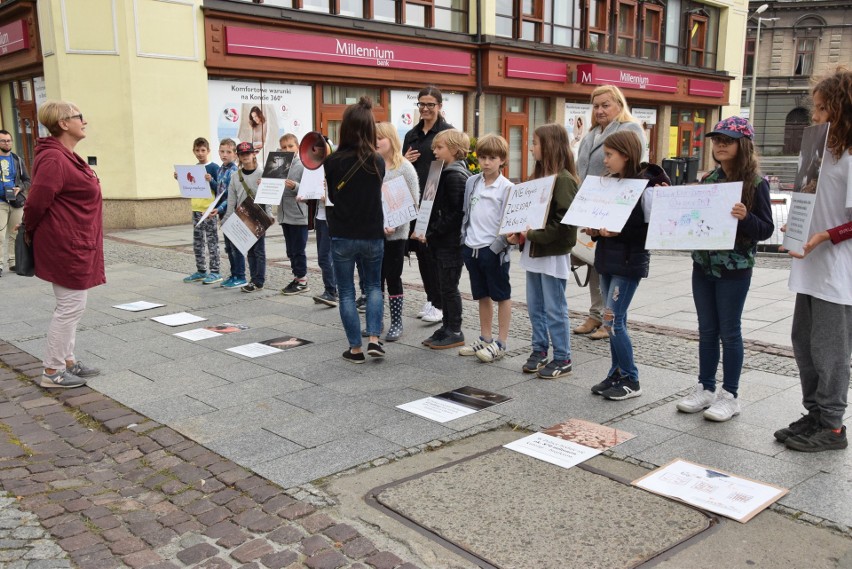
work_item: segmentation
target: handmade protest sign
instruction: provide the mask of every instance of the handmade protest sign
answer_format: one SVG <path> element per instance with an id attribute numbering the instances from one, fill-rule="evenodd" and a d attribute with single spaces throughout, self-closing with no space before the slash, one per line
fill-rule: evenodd
<path id="1" fill-rule="evenodd" d="M 252 246 L 264 235 L 269 226 L 273 223 L 273 219 L 267 214 L 263 207 L 255 203 L 249 195 L 240 204 L 236 206 L 234 214 L 229 217 L 222 226 L 222 231 L 234 245 L 241 251 L 243 255 L 247 255 Z"/>
<path id="2" fill-rule="evenodd" d="M 324 166 L 321 166 L 314 170 L 304 169 L 300 182 L 297 197 L 302 200 L 322 199 L 326 191 L 326 186 Z"/>
<path id="3" fill-rule="evenodd" d="M 584 181 L 561 222 L 568 225 L 598 229 L 604 228 L 613 232 L 620 232 L 624 226 L 643 193 L 648 181 L 644 179 L 623 179 L 611 177 L 602 177 L 589 175 Z"/>
<path id="4" fill-rule="evenodd" d="M 725 250 L 733 248 L 736 234 L 738 220 L 731 213 L 733 206 L 741 200 L 742 190 L 742 182 L 731 183 L 662 187 L 654 187 L 654 196 L 646 242 L 646 249 L 677 250 Z"/>
<path id="5" fill-rule="evenodd" d="M 788 213 L 787 224 L 782 246 L 787 250 L 802 254 L 804 245 L 811 235 L 811 222 L 819 188 L 819 176 L 826 147 L 829 128 L 829 123 L 824 123 L 805 128 L 802 137 L 802 143 L 797 172 L 794 182 L 793 192 Z"/>
<path id="6" fill-rule="evenodd" d="M 213 197 L 210 184 L 205 178 L 207 173 L 204 165 L 196 165 L 188 166 L 174 165 L 177 175 L 181 196 L 187 198 L 203 198 L 208 199 Z"/>
<path id="7" fill-rule="evenodd" d="M 556 176 L 553 175 L 514 185 L 510 190 L 503 212 L 499 233 L 503 235 L 531 230 L 542 229 L 546 221 Z"/>
<path id="8" fill-rule="evenodd" d="M 410 191 L 404 177 L 398 177 L 382 185 L 382 201 L 384 216 L 384 226 L 390 228 L 395 228 L 407 223 L 417 218 L 418 212 Z"/>

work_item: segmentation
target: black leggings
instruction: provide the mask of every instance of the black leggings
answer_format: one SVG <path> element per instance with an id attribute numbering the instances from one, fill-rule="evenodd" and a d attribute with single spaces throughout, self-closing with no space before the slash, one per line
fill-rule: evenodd
<path id="1" fill-rule="evenodd" d="M 403 288 L 401 276 L 404 262 L 405 255 L 406 239 L 392 240 L 385 242 L 382 269 L 382 281 L 383 291 L 386 283 L 388 296 L 397 296 L 403 294 Z"/>

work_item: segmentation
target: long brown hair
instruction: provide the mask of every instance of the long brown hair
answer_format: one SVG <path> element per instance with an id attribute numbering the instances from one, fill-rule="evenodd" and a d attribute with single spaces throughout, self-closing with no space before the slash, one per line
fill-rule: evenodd
<path id="1" fill-rule="evenodd" d="M 742 198 L 742 202 L 750 212 L 754 203 L 755 183 L 756 179 L 760 177 L 760 168 L 758 155 L 753 143 L 752 139 L 744 136 L 734 141 L 737 146 L 737 154 L 734 160 L 731 171 L 725 171 L 726 180 L 729 182 L 735 182 L 739 181 L 743 182 Z M 713 157 L 716 162 L 719 163 L 714 152 Z"/>
<path id="2" fill-rule="evenodd" d="M 822 79 L 813 88 L 812 95 L 819 92 L 828 115 L 828 119 L 831 124 L 828 137 L 827 146 L 836 160 L 840 158 L 843 152 L 848 150 L 852 151 L 852 73 L 846 68 L 841 66 L 836 68 L 835 73 Z"/>
<path id="3" fill-rule="evenodd" d="M 558 174 L 561 170 L 566 169 L 577 183 L 579 183 L 573 154 L 569 148 L 567 131 L 562 125 L 555 123 L 550 123 L 538 127 L 533 133 L 538 136 L 541 148 L 541 160 L 536 160 L 533 177 L 538 178 Z"/>
<path id="4" fill-rule="evenodd" d="M 609 135 L 604 141 L 603 146 L 612 150 L 618 152 L 626 158 L 627 162 L 625 167 L 624 178 L 635 178 L 639 175 L 642 152 L 642 145 L 641 141 L 636 133 L 632 131 L 621 130 Z M 622 177 L 620 173 L 616 176 Z"/>
<path id="5" fill-rule="evenodd" d="M 338 148 L 339 153 L 351 152 L 366 165 L 369 160 L 372 164 L 373 171 L 377 173 L 376 159 L 378 155 L 376 149 L 376 133 L 375 120 L 372 110 L 373 103 L 370 97 L 361 97 L 357 103 L 348 106 L 344 111 L 340 128 L 340 142 Z"/>

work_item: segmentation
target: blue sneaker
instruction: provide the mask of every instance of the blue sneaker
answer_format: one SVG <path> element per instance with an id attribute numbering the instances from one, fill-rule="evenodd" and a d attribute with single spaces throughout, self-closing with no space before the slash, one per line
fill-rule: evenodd
<path id="1" fill-rule="evenodd" d="M 202 281 L 208 277 L 207 273 L 196 272 L 184 278 L 183 281 L 185 283 L 190 283 Z"/>
<path id="2" fill-rule="evenodd" d="M 219 273 L 211 272 L 207 276 L 202 282 L 202 284 L 207 285 L 215 284 L 223 281 L 222 277 Z"/>
<path id="3" fill-rule="evenodd" d="M 233 277 L 222 284 L 222 287 L 231 289 L 234 288 L 240 288 L 247 284 L 247 280 L 243 278 L 233 278 Z"/>
<path id="4" fill-rule="evenodd" d="M 226 288 L 224 287 L 230 287 L 230 282 L 231 284 L 234 279 L 235 278 L 231 276 L 224 280 L 220 285 L 220 287 Z"/>

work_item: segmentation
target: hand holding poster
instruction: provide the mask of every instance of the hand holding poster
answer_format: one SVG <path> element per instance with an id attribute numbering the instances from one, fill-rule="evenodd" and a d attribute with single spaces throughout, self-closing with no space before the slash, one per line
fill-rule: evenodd
<path id="1" fill-rule="evenodd" d="M 229 217 L 222 226 L 222 231 L 240 251 L 243 255 L 247 255 L 252 246 L 264 235 L 269 226 L 273 223 L 273 219 L 268 215 L 263 207 L 255 203 L 248 195 L 236 208 L 234 214 Z"/>
<path id="2" fill-rule="evenodd" d="M 431 163 L 429 172 L 421 200 L 420 206 L 413 234 L 418 237 L 425 238 L 426 233 L 431 215 L 432 208 L 436 195 L 442 169 L 444 162 L 441 160 L 436 160 Z"/>
<path id="3" fill-rule="evenodd" d="M 275 205 L 279 204 L 286 186 L 286 181 L 294 155 L 292 152 L 271 152 L 268 156 L 255 198 L 255 203 L 262 204 L 270 204 Z"/>
<path id="4" fill-rule="evenodd" d="M 546 221 L 556 176 L 553 175 L 514 185 L 510 190 L 503 212 L 499 233 L 503 235 L 531 230 L 542 229 Z"/>
<path id="5" fill-rule="evenodd" d="M 226 195 L 226 193 L 222 193 L 213 200 L 213 201 L 204 212 L 196 225 L 196 227 L 200 226 L 211 214 L 215 208 L 219 205 L 222 200 Z"/>
<path id="6" fill-rule="evenodd" d="M 204 165 L 183 166 L 179 165 L 175 165 L 175 169 L 180 190 L 181 196 L 187 198 L 199 198 L 208 199 L 213 197 L 211 190 L 210 184 L 205 178 L 207 173 Z"/>
<path id="7" fill-rule="evenodd" d="M 666 187 L 654 187 L 654 196 L 646 243 L 646 249 L 681 250 L 724 250 L 733 249 L 738 221 L 731 213 L 732 207 L 742 199 L 742 182 Z"/>
<path id="8" fill-rule="evenodd" d="M 811 234 L 810 227 L 819 184 L 819 177 L 827 141 L 829 126 L 828 122 L 805 128 L 803 132 L 802 143 L 797 172 L 788 214 L 787 225 L 783 241 L 783 247 L 790 251 L 801 254 L 804 246 Z"/>
<path id="9" fill-rule="evenodd" d="M 300 182 L 297 197 L 301 200 L 322 199 L 326 192 L 326 185 L 324 167 L 322 166 L 312 171 L 306 168 L 303 172 Z"/>
<path id="10" fill-rule="evenodd" d="M 563 224 L 596 229 L 604 228 L 613 232 L 621 232 L 631 213 L 641 197 L 648 181 L 644 179 L 622 179 L 611 177 L 602 177 L 589 175 L 584 181 L 562 221 Z"/>
<path id="11" fill-rule="evenodd" d="M 384 213 L 385 227 L 391 228 L 395 228 L 408 223 L 412 220 L 417 218 L 417 208 L 407 184 L 403 177 L 398 177 L 382 185 L 382 202 Z"/>

